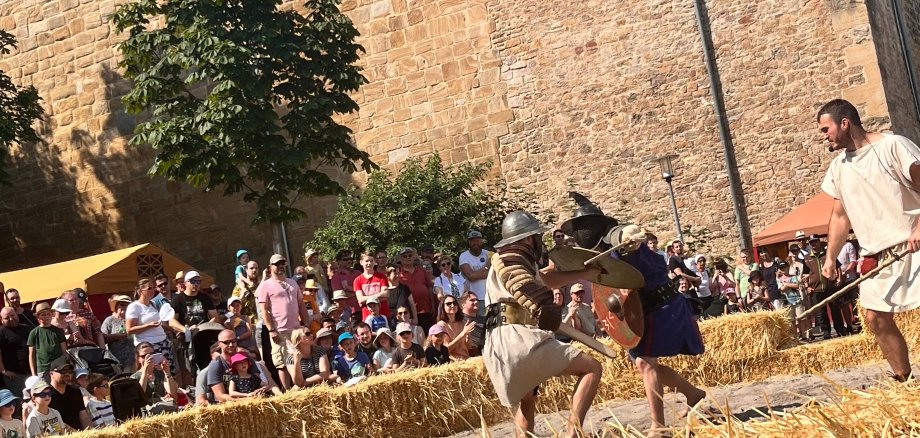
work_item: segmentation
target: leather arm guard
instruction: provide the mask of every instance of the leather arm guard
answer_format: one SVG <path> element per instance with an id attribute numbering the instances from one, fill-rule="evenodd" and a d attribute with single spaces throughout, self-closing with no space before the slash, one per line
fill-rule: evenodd
<path id="1" fill-rule="evenodd" d="M 496 254 L 493 258 L 493 269 L 497 270 L 498 276 L 504 287 L 523 307 L 529 310 L 536 320 L 539 328 L 550 331 L 556 331 L 561 323 L 562 306 L 553 304 L 552 290 L 536 281 L 536 266 L 520 255 L 512 253 Z"/>

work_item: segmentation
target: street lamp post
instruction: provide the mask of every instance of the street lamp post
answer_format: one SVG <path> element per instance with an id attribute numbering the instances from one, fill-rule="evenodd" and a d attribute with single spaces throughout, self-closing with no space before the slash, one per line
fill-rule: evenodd
<path id="1" fill-rule="evenodd" d="M 674 176 L 672 164 L 672 159 L 676 157 L 676 155 L 670 154 L 661 157 L 657 159 L 661 172 L 662 177 L 668 185 L 671 203 L 677 236 L 678 239 L 682 242 L 684 241 L 679 218 L 672 182 Z"/>

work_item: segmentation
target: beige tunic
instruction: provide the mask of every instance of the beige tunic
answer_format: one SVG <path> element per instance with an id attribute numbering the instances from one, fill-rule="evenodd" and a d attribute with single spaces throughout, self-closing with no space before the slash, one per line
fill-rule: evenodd
<path id="1" fill-rule="evenodd" d="M 523 397 L 549 378 L 560 374 L 582 351 L 574 347 L 556 340 L 551 332 L 535 327 L 515 324 L 496 327 L 487 334 L 483 349 L 483 359 L 490 378 L 501 403 L 506 407 L 515 408 Z M 486 305 L 501 301 L 516 301 L 499 281 L 494 261 L 486 282 Z M 540 282 L 539 275 L 535 280 Z"/>
<path id="2" fill-rule="evenodd" d="M 920 148 L 908 139 L 901 136 L 885 134 L 883 138 L 853 152 L 842 152 L 832 160 L 822 185 L 822 190 L 841 201 L 860 245 L 862 255 L 878 253 L 890 247 L 898 251 L 902 250 L 920 215 L 920 194 L 911 187 L 909 168 L 915 163 L 920 162 Z M 920 254 L 911 254 L 883 270 L 875 277 L 860 284 L 860 302 L 865 308 L 885 312 L 900 312 L 920 307 Z"/>

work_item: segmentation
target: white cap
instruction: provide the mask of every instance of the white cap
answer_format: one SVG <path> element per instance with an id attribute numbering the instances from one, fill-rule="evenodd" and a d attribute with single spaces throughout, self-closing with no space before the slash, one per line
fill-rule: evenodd
<path id="1" fill-rule="evenodd" d="M 196 271 L 193 270 L 189 271 L 185 274 L 185 281 L 188 281 L 196 277 L 200 277 L 200 273 Z"/>
<path id="2" fill-rule="evenodd" d="M 58 299 L 53 303 L 52 308 L 54 310 L 63 313 L 67 313 L 71 312 L 70 304 L 67 300 L 63 299 Z"/>

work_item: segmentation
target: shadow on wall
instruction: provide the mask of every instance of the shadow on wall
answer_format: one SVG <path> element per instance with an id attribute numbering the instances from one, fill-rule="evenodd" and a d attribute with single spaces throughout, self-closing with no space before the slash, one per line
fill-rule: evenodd
<path id="1" fill-rule="evenodd" d="M 124 218 L 131 216 L 134 210 L 120 202 L 131 182 L 131 176 L 147 178 L 138 168 L 145 162 L 141 148 L 127 147 L 126 142 L 136 123 L 136 118 L 125 113 L 119 97 L 129 85 L 124 78 L 103 65 L 100 70 L 101 93 L 97 93 L 93 106 L 104 105 L 105 115 L 87 120 L 78 120 L 66 127 L 58 127 L 58 118 L 65 114 L 53 114 L 56 103 L 47 98 L 43 103 L 47 114 L 39 129 L 42 142 L 22 145 L 11 156 L 12 185 L 0 201 L 0 249 L 7 255 L 0 263 L 0 269 L 11 270 L 91 255 L 138 242 L 124 242 L 123 235 L 126 225 Z"/>

